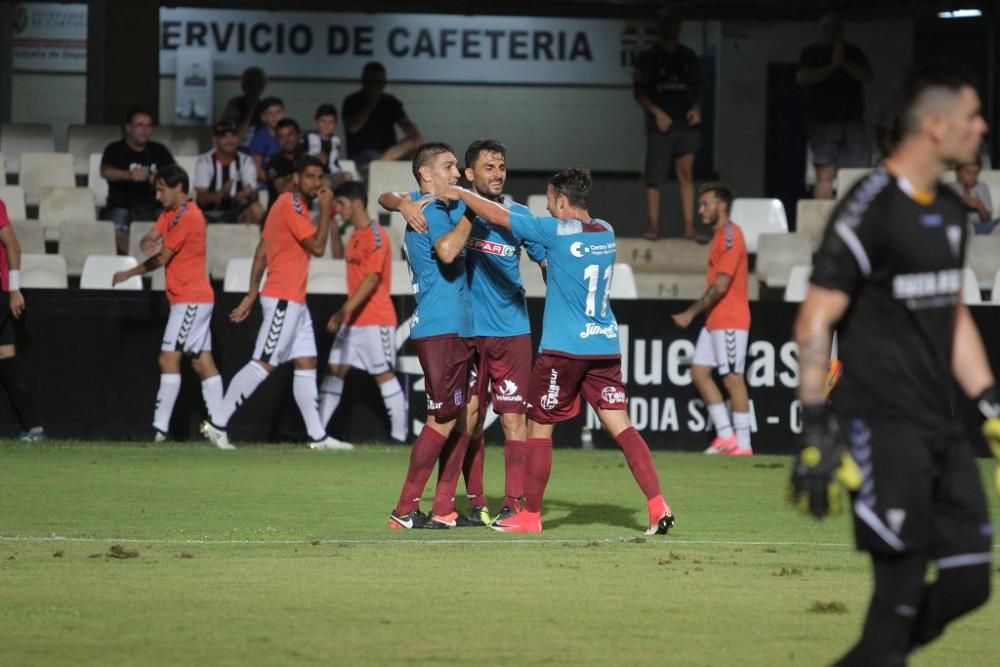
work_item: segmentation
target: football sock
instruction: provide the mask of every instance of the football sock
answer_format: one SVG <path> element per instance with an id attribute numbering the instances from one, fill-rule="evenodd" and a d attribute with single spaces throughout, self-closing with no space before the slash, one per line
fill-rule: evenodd
<path id="1" fill-rule="evenodd" d="M 504 443 L 505 475 L 505 489 L 504 506 L 514 509 L 524 492 L 525 443 L 525 441 L 509 440 Z"/>
<path id="2" fill-rule="evenodd" d="M 217 427 L 225 429 L 232 416 L 238 408 L 258 387 L 268 376 L 268 371 L 256 361 L 250 361 L 233 377 L 224 396 L 217 415 L 212 416 L 216 421 L 211 422 Z"/>
<path id="3" fill-rule="evenodd" d="M 220 409 L 223 398 L 223 382 L 220 375 L 214 375 L 201 381 L 202 394 L 208 413 L 210 421 L 214 423 L 215 416 Z"/>
<path id="4" fill-rule="evenodd" d="M 41 426 L 33 398 L 15 356 L 0 359 L 0 379 L 7 390 L 22 427 L 27 431 Z"/>
<path id="5" fill-rule="evenodd" d="M 407 441 L 407 418 L 405 402 L 402 388 L 397 378 L 393 377 L 379 386 L 390 421 L 391 429 L 391 437 L 395 440 L 403 442 Z"/>
<path id="6" fill-rule="evenodd" d="M 168 433 L 170 420 L 180 390 L 181 378 L 180 373 L 163 373 L 161 377 L 155 405 L 153 424 L 154 428 L 163 433 Z"/>
<path id="7" fill-rule="evenodd" d="M 295 369 L 293 380 L 293 394 L 304 422 L 309 437 L 315 442 L 325 439 L 327 435 L 323 422 L 321 423 L 318 404 L 317 374 L 316 369 Z"/>
<path id="8" fill-rule="evenodd" d="M 524 468 L 524 485 L 525 509 L 530 512 L 540 513 L 545 489 L 547 485 L 551 471 L 552 463 L 552 438 L 529 439 L 524 442 L 525 463 Z"/>
<path id="9" fill-rule="evenodd" d="M 751 449 L 751 416 L 749 412 L 734 412 L 732 416 L 733 425 L 736 433 L 738 446 L 742 449 Z"/>
<path id="10" fill-rule="evenodd" d="M 984 562 L 956 567 L 943 567 L 939 561 L 937 578 L 933 583 L 925 587 L 923 598 L 910 638 L 910 650 L 929 643 L 939 636 L 950 622 L 985 603 L 990 595 L 990 562 Z M 984 560 L 990 557 L 989 552 L 979 555 Z"/>
<path id="11" fill-rule="evenodd" d="M 647 444 L 640 434 L 632 426 L 620 432 L 616 439 L 627 461 L 634 478 L 648 500 L 662 494 L 659 478 Z"/>
<path id="12" fill-rule="evenodd" d="M 442 453 L 432 510 L 433 515 L 443 516 L 455 510 L 454 496 L 461 473 L 470 438 L 469 434 L 453 431 Z"/>
<path id="13" fill-rule="evenodd" d="M 723 439 L 729 439 L 733 434 L 733 430 L 730 424 L 729 414 L 725 402 L 716 404 L 708 405 L 708 410 L 718 436 Z"/>
<path id="14" fill-rule="evenodd" d="M 323 380 L 320 387 L 320 417 L 322 424 L 327 425 L 335 412 L 341 399 L 344 383 L 343 379 L 333 375 L 327 375 Z"/>
<path id="15" fill-rule="evenodd" d="M 446 442 L 447 438 L 439 433 L 429 426 L 425 425 L 411 448 L 408 470 L 395 511 L 396 516 L 402 516 L 418 509 L 421 495 L 433 470 L 434 464 L 437 460 Z"/>
<path id="16" fill-rule="evenodd" d="M 477 507 L 488 504 L 484 491 L 484 473 L 485 439 L 483 435 L 470 439 L 464 459 L 463 466 L 463 473 L 467 495 L 471 507 Z"/>

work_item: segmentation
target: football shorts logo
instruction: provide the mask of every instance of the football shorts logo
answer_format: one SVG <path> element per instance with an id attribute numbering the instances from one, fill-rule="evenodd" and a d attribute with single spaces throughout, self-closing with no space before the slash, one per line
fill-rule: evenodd
<path id="1" fill-rule="evenodd" d="M 607 386 L 601 390 L 601 397 L 605 402 L 613 404 L 621 404 L 626 402 L 626 392 L 615 387 Z"/>
<path id="2" fill-rule="evenodd" d="M 547 392 L 541 398 L 538 405 L 543 409 L 547 411 L 554 409 L 558 404 L 558 399 L 560 391 L 560 386 L 558 383 L 558 370 L 552 369 L 550 373 L 550 380 Z"/>
<path id="3" fill-rule="evenodd" d="M 430 396 L 427 396 L 427 411 L 437 410 L 442 407 L 442 403 L 433 401 Z"/>
<path id="4" fill-rule="evenodd" d="M 519 402 L 523 399 L 518 393 L 519 389 L 518 385 L 513 381 L 509 379 L 505 379 L 497 388 L 497 401 L 514 402 Z"/>

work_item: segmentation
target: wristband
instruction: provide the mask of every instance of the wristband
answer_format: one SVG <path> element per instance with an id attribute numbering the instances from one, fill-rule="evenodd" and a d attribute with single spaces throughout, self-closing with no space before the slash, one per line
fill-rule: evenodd
<path id="1" fill-rule="evenodd" d="M 1000 418 L 1000 396 L 995 385 L 988 388 L 981 393 L 977 400 L 977 405 L 981 413 L 985 419 L 996 418 Z"/>
<path id="2" fill-rule="evenodd" d="M 8 275 L 8 292 L 20 291 L 20 271 L 15 269 L 10 269 Z"/>

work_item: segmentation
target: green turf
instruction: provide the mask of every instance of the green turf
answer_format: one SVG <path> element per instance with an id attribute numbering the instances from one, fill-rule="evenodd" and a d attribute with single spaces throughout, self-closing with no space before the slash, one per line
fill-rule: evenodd
<path id="1" fill-rule="evenodd" d="M 424 532 L 391 531 L 384 527 L 407 465 L 406 449 L 370 446 L 351 453 L 319 453 L 292 446 L 261 446 L 226 453 L 195 445 L 0 444 L 0 665 L 44 664 L 211 665 L 323 664 L 826 665 L 850 645 L 860 626 L 870 586 L 865 558 L 851 549 L 849 521 L 843 516 L 821 524 L 795 516 L 782 502 L 788 462 L 783 458 L 730 459 L 679 454 L 655 455 L 678 525 L 667 538 L 644 538 L 644 504 L 619 453 L 611 451 L 556 451 L 542 535 L 514 536 L 478 529 Z M 913 665 L 993 665 L 1000 653 L 1000 604 L 995 599 L 914 659 Z M 491 446 L 487 460 L 487 491 L 502 490 L 502 450 Z M 133 558 L 110 558 L 112 545 L 137 553 Z M 826 613 L 811 610 L 817 603 L 834 608 Z"/>

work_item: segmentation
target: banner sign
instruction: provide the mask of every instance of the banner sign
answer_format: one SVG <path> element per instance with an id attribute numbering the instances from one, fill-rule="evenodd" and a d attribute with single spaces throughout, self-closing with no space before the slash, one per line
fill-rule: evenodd
<path id="1" fill-rule="evenodd" d="M 86 70 L 87 30 L 87 4 L 23 3 L 15 6 L 13 12 L 13 67 L 15 71 L 34 72 L 82 73 Z"/>
<path id="2" fill-rule="evenodd" d="M 221 76 L 238 76 L 247 66 L 260 66 L 273 78 L 358 79 L 363 65 L 374 60 L 384 64 L 392 81 L 592 85 L 631 86 L 635 50 L 653 42 L 656 33 L 648 23 L 612 19 L 542 18 L 517 16 L 279 12 L 164 7 L 160 9 L 160 74 L 175 73 L 178 48 L 208 48 L 215 52 L 215 71 Z"/>

